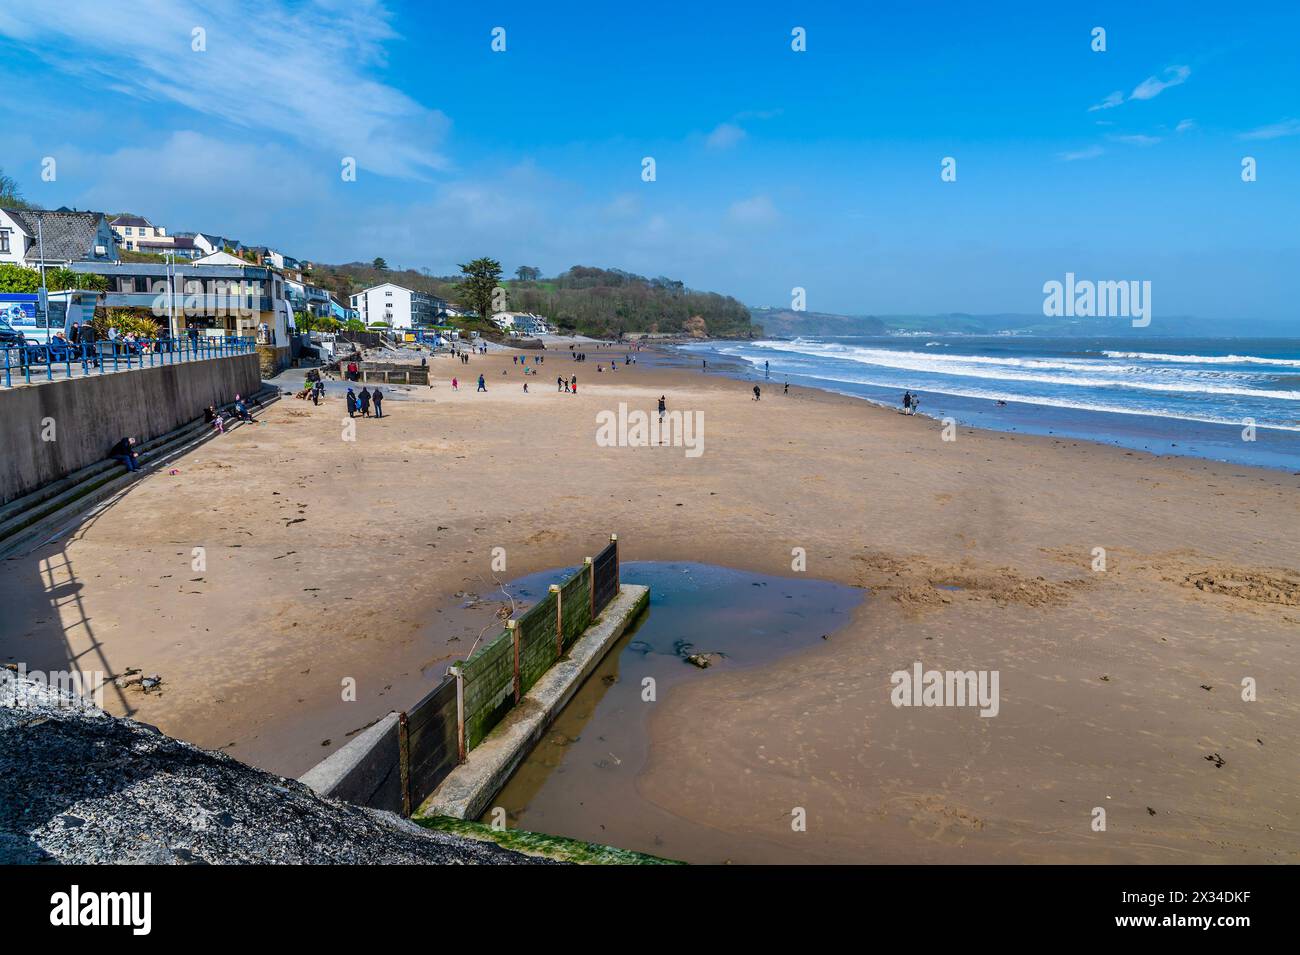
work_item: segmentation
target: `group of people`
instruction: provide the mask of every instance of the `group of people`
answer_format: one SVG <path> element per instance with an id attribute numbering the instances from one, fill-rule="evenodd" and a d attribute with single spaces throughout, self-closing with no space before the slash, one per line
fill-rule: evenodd
<path id="1" fill-rule="evenodd" d="M 295 397 L 301 400 L 311 400 L 314 405 L 318 406 L 321 398 L 324 396 L 325 388 L 323 381 L 318 377 L 313 381 L 309 376 L 304 382 L 304 388 L 296 393 Z"/>
<path id="2" fill-rule="evenodd" d="M 463 364 L 468 364 L 470 351 L 463 345 L 458 349 L 453 346 L 451 353 L 451 357 L 459 359 Z M 486 345 L 475 345 L 472 350 L 475 354 L 487 354 L 488 350 Z"/>
<path id="3" fill-rule="evenodd" d="M 99 368 L 101 361 L 101 345 L 98 333 L 92 324 L 72 322 L 66 335 L 61 329 L 52 335 L 49 344 L 56 351 L 68 350 L 74 359 L 84 359 Z M 172 342 L 166 329 L 160 327 L 156 341 L 131 333 L 121 334 L 114 325 L 109 328 L 105 341 L 110 345 L 110 354 L 141 354 L 153 350 L 163 352 L 172 350 Z"/>
<path id="4" fill-rule="evenodd" d="M 372 390 L 363 387 L 358 395 L 350 386 L 347 390 L 345 401 L 349 418 L 354 417 L 358 411 L 365 417 L 370 417 L 372 403 L 374 408 L 374 417 L 379 418 L 383 417 L 382 407 L 383 393 L 379 387 L 375 386 Z"/>
<path id="5" fill-rule="evenodd" d="M 217 433 L 224 434 L 225 419 L 220 409 L 213 405 L 209 405 L 204 414 L 205 423 L 210 424 Z M 232 417 L 237 420 L 257 424 L 240 394 L 236 394 L 232 407 Z"/>
<path id="6" fill-rule="evenodd" d="M 915 413 L 919 403 L 919 396 L 912 393 L 908 390 L 904 394 L 902 399 L 903 411 L 902 413 L 911 415 Z"/>
<path id="7" fill-rule="evenodd" d="M 121 463 L 131 472 L 139 470 L 139 453 L 136 449 L 137 441 L 134 437 L 124 436 L 111 447 L 108 457 Z M 210 404 L 204 411 L 204 422 L 208 424 L 219 434 L 224 434 L 225 417 L 220 409 L 214 404 Z M 241 394 L 237 393 L 232 404 L 231 417 L 236 420 L 257 424 Z"/>
<path id="8" fill-rule="evenodd" d="M 557 391 L 561 392 L 577 394 L 577 378 L 574 374 L 571 378 L 567 379 L 562 376 L 557 376 Z"/>

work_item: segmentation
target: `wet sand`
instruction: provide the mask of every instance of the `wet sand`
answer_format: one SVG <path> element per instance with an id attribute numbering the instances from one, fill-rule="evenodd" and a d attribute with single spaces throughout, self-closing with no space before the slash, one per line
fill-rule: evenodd
<path id="1" fill-rule="evenodd" d="M 649 758 L 636 786 L 663 812 L 773 848 L 754 861 L 1296 861 L 1300 856 L 1300 675 L 1300 512 L 1297 475 L 1185 458 L 1158 458 L 1086 442 L 962 429 L 947 443 L 937 422 L 806 389 L 771 387 L 754 403 L 746 383 L 649 363 L 596 375 L 594 349 L 584 365 L 551 351 L 526 396 L 509 356 L 433 361 L 433 388 L 389 391 L 388 418 L 356 422 L 356 441 L 345 441 L 340 399 L 315 407 L 288 397 L 267 410 L 261 426 L 242 428 L 185 456 L 176 475 L 152 474 L 65 541 L 0 564 L 0 659 L 39 668 L 140 669 L 164 676 L 162 692 L 109 691 L 105 706 L 284 775 L 297 775 L 389 709 L 415 702 L 484 627 L 457 593 L 493 594 L 497 580 L 575 563 L 619 532 L 625 559 L 697 561 L 790 576 L 793 547 L 806 550 L 808 575 L 872 590 L 875 599 L 830 641 L 755 670 L 716 673 L 665 694 L 651 716 Z M 1002 707 L 996 719 L 958 708 L 894 709 L 888 675 L 919 660 L 934 669 L 999 669 Z M 598 447 L 595 415 L 622 402 L 649 411 L 662 392 L 673 409 L 704 412 L 705 452 L 695 459 L 672 447 Z M 556 394 L 555 376 L 577 373 L 579 395 Z M 790 831 L 791 807 L 807 808 L 808 831 Z M 1241 701 L 1241 680 L 1257 680 L 1258 702 Z M 509 567 L 494 575 L 491 549 L 505 547 Z M 1091 831 L 1093 807 L 1107 809 L 1107 831 Z M 206 548 L 206 570 L 191 570 L 193 547 Z M 357 702 L 342 700 L 344 679 L 357 680 Z M 1106 548 L 1106 571 L 1092 570 L 1095 547 Z M 471 390 L 483 370 L 490 392 Z"/>
<path id="2" fill-rule="evenodd" d="M 658 707 L 674 705 L 673 688 L 689 682 L 706 682 L 721 673 L 767 666 L 818 644 L 843 628 L 866 596 L 865 591 L 806 577 L 777 577 L 689 563 L 624 562 L 622 579 L 651 588 L 650 609 L 611 650 L 482 816 L 490 824 L 498 806 L 505 809 L 510 827 L 552 833 L 592 842 L 607 843 L 688 862 L 709 864 L 757 862 L 767 860 L 806 861 L 794 847 L 782 847 L 749 833 L 734 833 L 703 825 L 667 811 L 643 797 L 637 784 L 650 756 L 649 720 Z M 702 655 L 709 665 L 701 668 L 686 658 Z M 708 734 L 710 727 L 694 723 L 694 732 Z"/>

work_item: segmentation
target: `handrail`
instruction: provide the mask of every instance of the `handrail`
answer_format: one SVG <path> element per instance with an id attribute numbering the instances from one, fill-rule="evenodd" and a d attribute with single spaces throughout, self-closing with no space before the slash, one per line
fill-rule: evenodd
<path id="1" fill-rule="evenodd" d="M 34 369 L 38 380 L 43 369 L 45 381 L 53 381 L 56 366 L 62 366 L 67 377 L 71 378 L 79 366 L 83 377 L 89 374 L 249 354 L 256 351 L 257 338 L 249 336 L 186 336 L 179 338 L 128 339 L 123 337 L 87 343 L 58 342 L 41 344 L 3 345 L 3 385 L 11 388 L 16 373 L 24 384 L 32 383 Z"/>

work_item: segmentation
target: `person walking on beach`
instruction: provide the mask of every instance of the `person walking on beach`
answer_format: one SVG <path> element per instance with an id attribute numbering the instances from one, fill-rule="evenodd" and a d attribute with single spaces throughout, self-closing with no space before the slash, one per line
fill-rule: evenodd
<path id="1" fill-rule="evenodd" d="M 373 390 L 371 396 L 374 403 L 375 411 L 375 418 L 383 418 L 382 407 L 382 390 L 377 386 Z"/>
<path id="2" fill-rule="evenodd" d="M 666 396 L 661 395 L 658 401 L 658 412 L 659 420 L 662 424 L 666 411 Z"/>
<path id="3" fill-rule="evenodd" d="M 911 406 L 911 392 L 906 390 L 902 398 L 902 402 L 904 413 L 907 413 Z"/>
<path id="4" fill-rule="evenodd" d="M 525 381 L 523 384 L 523 391 L 526 395 L 528 392 L 528 383 Z"/>
<path id="5" fill-rule="evenodd" d="M 453 391 L 458 391 L 458 379 L 454 376 L 451 382 Z"/>
<path id="6" fill-rule="evenodd" d="M 765 359 L 765 378 L 770 377 L 770 362 Z"/>
<path id="7" fill-rule="evenodd" d="M 358 407 L 356 395 L 351 387 L 348 387 L 346 395 L 346 405 L 349 418 L 354 417 Z"/>
<path id="8" fill-rule="evenodd" d="M 708 372 L 707 371 L 707 361 L 706 359 L 702 359 L 702 371 Z"/>
<path id="9" fill-rule="evenodd" d="M 484 375 L 481 373 L 478 378 L 478 383 L 477 392 L 487 392 Z"/>
<path id="10" fill-rule="evenodd" d="M 371 395 L 368 389 L 364 386 L 358 396 L 358 400 L 363 417 L 370 417 L 370 407 Z"/>
<path id="11" fill-rule="evenodd" d="M 135 441 L 134 437 L 124 437 L 110 449 L 109 457 L 119 461 L 125 465 L 129 471 L 135 471 L 139 469 L 138 454 L 134 449 Z"/>
<path id="12" fill-rule="evenodd" d="M 577 391 L 577 378 L 575 374 L 570 380 L 570 389 L 571 393 L 576 395 Z"/>
<path id="13" fill-rule="evenodd" d="M 783 394 L 788 395 L 789 391 L 789 384 L 787 380 L 784 384 Z"/>
<path id="14" fill-rule="evenodd" d="M 753 400 L 757 401 L 761 399 L 761 393 L 760 388 L 757 384 L 753 388 Z"/>
<path id="15" fill-rule="evenodd" d="M 909 413 L 914 415 L 919 405 L 919 396 L 914 393 L 911 397 L 911 410 Z"/>
<path id="16" fill-rule="evenodd" d="M 561 392 L 566 390 L 564 380 L 562 376 L 557 376 L 557 392 Z"/>

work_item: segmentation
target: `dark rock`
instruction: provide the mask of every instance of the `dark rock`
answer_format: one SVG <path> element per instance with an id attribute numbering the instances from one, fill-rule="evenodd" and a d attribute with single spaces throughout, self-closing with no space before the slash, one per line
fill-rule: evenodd
<path id="1" fill-rule="evenodd" d="M 27 680 L 0 669 L 0 863 L 310 864 L 333 863 L 533 863 L 541 861 L 488 843 L 425 829 L 395 815 L 324 798 L 299 782 L 274 776 L 220 753 L 206 751 Z"/>

